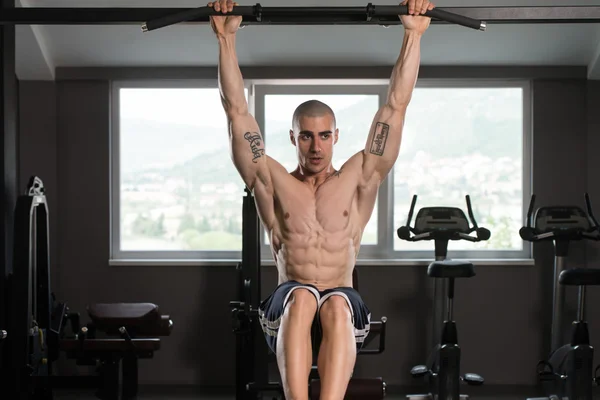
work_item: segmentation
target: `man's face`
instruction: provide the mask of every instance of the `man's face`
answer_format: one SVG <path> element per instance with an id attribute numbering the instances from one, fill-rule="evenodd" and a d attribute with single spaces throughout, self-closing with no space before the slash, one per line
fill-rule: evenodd
<path id="1" fill-rule="evenodd" d="M 335 126 L 333 115 L 327 114 L 316 117 L 301 116 L 296 123 L 296 124 L 290 132 L 290 138 L 292 142 L 296 147 L 299 165 L 301 166 L 307 175 L 313 175 L 321 172 L 328 168 L 331 164 L 333 153 L 333 146 L 337 142 L 339 133 Z"/>

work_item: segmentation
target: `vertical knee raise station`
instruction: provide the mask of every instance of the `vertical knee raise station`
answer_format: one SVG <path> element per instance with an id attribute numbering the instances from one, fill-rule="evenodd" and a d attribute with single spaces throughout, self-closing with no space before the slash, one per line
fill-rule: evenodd
<path id="1" fill-rule="evenodd" d="M 265 397 L 267 393 L 272 393 L 274 398 L 283 398 L 283 389 L 280 382 L 269 380 L 269 364 L 273 357 L 267 345 L 258 317 L 258 310 L 261 300 L 261 272 L 260 239 L 261 231 L 253 195 L 246 189 L 243 199 L 242 248 L 242 260 L 238 267 L 238 299 L 230 302 L 232 317 L 232 325 L 236 343 L 236 400 L 257 400 Z M 384 399 L 386 392 L 386 385 L 382 378 L 359 378 L 353 377 L 349 383 L 344 400 L 375 400 Z M 386 318 L 382 317 L 380 321 L 371 321 L 369 334 L 359 355 L 372 355 L 382 353 L 385 349 Z M 313 362 L 312 370 L 307 385 L 309 385 L 309 395 L 312 400 L 318 400 L 320 393 L 320 383 L 316 364 Z M 316 356 L 320 339 L 313 336 L 313 347 Z M 353 275 L 354 288 L 358 290 L 358 276 L 355 268 Z M 366 348 L 378 336 L 380 344 L 375 348 Z"/>
<path id="2" fill-rule="evenodd" d="M 84 327 L 79 328 L 79 314 L 70 312 L 65 303 L 55 303 L 50 282 L 51 273 L 49 247 L 49 216 L 44 184 L 38 176 L 32 176 L 24 193 L 18 197 L 14 215 L 14 251 L 12 272 L 7 279 L 6 305 L 2 304 L 8 316 L 8 329 L 11 335 L 6 338 L 6 352 L 3 356 L 0 374 L 3 380 L 1 397 L 14 400 L 52 400 L 56 377 L 52 373 L 53 365 L 62 350 L 68 358 L 76 359 L 78 364 L 98 367 L 98 390 L 95 395 L 102 400 L 128 400 L 137 398 L 138 384 L 138 359 L 151 358 L 160 347 L 160 339 L 156 336 L 166 336 L 170 334 L 173 324 L 169 316 L 161 315 L 156 305 L 148 303 L 93 304 L 88 307 L 88 314 L 92 321 Z M 66 324 L 70 320 L 74 335 L 66 337 Z M 113 337 L 101 338 L 95 337 L 97 331 Z M 123 388 L 119 394 L 119 384 Z"/>
<path id="3" fill-rule="evenodd" d="M 589 197 L 586 192 L 585 197 L 587 212 L 577 206 L 560 205 L 539 207 L 534 214 L 535 194 L 531 197 L 526 226 L 521 228 L 520 235 L 522 239 L 530 242 L 551 241 L 554 246 L 553 300 L 551 334 L 551 352 L 548 359 L 540 361 L 537 366 L 537 374 L 543 384 L 546 397 L 537 400 L 550 399 L 593 400 L 593 384 L 600 385 L 599 366 L 594 370 L 593 366 L 594 350 L 590 343 L 588 327 L 585 315 L 585 303 L 586 287 L 590 285 L 600 285 L 600 269 L 576 268 L 567 268 L 567 260 L 570 242 L 585 240 L 600 241 L 600 227 L 594 215 Z M 578 286 L 578 303 L 576 320 L 572 321 L 570 340 L 565 340 L 565 295 L 567 286 Z"/>
<path id="4" fill-rule="evenodd" d="M 8 317 L 10 336 L 6 338 L 6 353 L 3 360 L 2 373 L 6 375 L 6 382 L 2 389 L 4 395 L 9 399 L 49 400 L 53 398 L 50 382 L 52 364 L 58 357 L 58 331 L 53 325 L 50 280 L 49 244 L 48 233 L 48 210 L 43 182 L 37 177 L 31 177 L 25 192 L 17 198 L 14 216 L 13 269 L 8 278 L 6 298 L 7 303 L 6 310 Z"/>
<path id="5" fill-rule="evenodd" d="M 475 276 L 474 265 L 469 262 L 446 260 L 449 240 L 464 240 L 476 242 L 490 239 L 490 232 L 486 228 L 478 227 L 471 206 L 470 197 L 466 196 L 469 217 L 473 226 L 471 228 L 464 212 L 458 207 L 429 207 L 421 208 L 416 216 L 414 228 L 410 226 L 417 198 L 416 194 L 412 201 L 406 225 L 399 228 L 397 232 L 399 239 L 410 241 L 435 240 L 435 261 L 428 266 L 427 275 L 434 279 L 434 309 L 433 332 L 440 339 L 434 339 L 434 347 L 426 365 L 419 365 L 412 368 L 411 373 L 415 378 L 427 377 L 429 391 L 426 395 L 434 399 L 457 400 L 461 398 L 460 389 L 461 381 L 474 386 L 483 385 L 484 379 L 480 375 L 469 373 L 460 376 L 460 362 L 461 350 L 458 344 L 458 336 L 456 323 L 453 319 L 454 284 L 456 278 L 469 278 Z M 447 298 L 446 307 L 442 302 Z M 470 236 L 474 231 L 477 236 Z"/>

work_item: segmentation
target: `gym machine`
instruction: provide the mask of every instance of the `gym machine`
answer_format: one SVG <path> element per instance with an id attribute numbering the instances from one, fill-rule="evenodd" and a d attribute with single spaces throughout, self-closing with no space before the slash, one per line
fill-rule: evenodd
<path id="1" fill-rule="evenodd" d="M 236 343 L 236 376 L 235 381 L 236 389 L 236 400 L 254 400 L 262 398 L 262 393 L 271 392 L 283 396 L 283 390 L 279 382 L 269 382 L 268 365 L 268 347 L 264 338 L 258 316 L 258 309 L 261 301 L 260 256 L 260 224 L 253 196 L 246 187 L 242 208 L 242 262 L 237 265 L 238 279 L 237 291 L 239 300 L 230 302 L 232 325 Z"/>
<path id="2" fill-rule="evenodd" d="M 0 360 L 2 360 L 3 355 L 2 350 L 3 344 L 8 334 L 5 330 L 0 330 Z M 0 366 L 0 373 L 2 373 L 2 369 Z"/>
<path id="3" fill-rule="evenodd" d="M 161 346 L 161 336 L 169 336 L 173 327 L 173 323 L 169 315 L 162 315 L 157 305 L 152 303 L 98 303 L 87 306 L 87 314 L 91 321 L 84 326 L 80 326 L 80 317 L 78 313 L 72 313 L 61 303 L 56 308 L 62 311 L 55 315 L 60 315 L 62 319 L 60 334 L 60 350 L 64 352 L 68 359 L 74 359 L 77 365 L 92 366 L 97 368 L 96 397 L 102 400 L 132 400 L 138 397 L 138 364 L 140 359 L 151 359 Z M 70 321 L 72 334 L 66 334 L 66 321 Z"/>
<path id="4" fill-rule="evenodd" d="M 58 332 L 52 325 L 52 307 L 50 285 L 48 218 L 48 210 L 43 182 L 35 176 L 30 179 L 25 193 L 18 197 L 15 209 L 13 271 L 7 278 L 7 298 L 6 311 L 10 335 L 2 334 L 4 345 L 3 372 L 7 377 L 3 389 L 6 398 L 15 399 L 23 399 L 49 400 L 53 398 L 50 381 L 52 362 L 58 358 Z"/>
<path id="5" fill-rule="evenodd" d="M 53 400 L 52 364 L 63 350 L 68 358 L 76 359 L 78 365 L 98 366 L 98 386 L 97 397 L 103 400 L 119 400 L 119 383 L 122 387 L 121 400 L 136 399 L 138 388 L 138 359 L 151 358 L 160 347 L 160 336 L 170 335 L 173 324 L 169 316 L 160 314 L 157 306 L 151 303 L 91 304 L 87 309 L 91 322 L 81 328 L 79 314 L 71 312 L 65 303 L 59 303 L 50 289 L 49 226 L 48 208 L 43 181 L 34 175 L 30 180 L 25 194 L 18 197 L 15 209 L 13 272 L 7 278 L 6 308 L 9 336 L 4 331 L 0 331 L 0 344 L 5 344 L 3 357 L 2 372 L 5 382 L 2 387 L 4 398 L 19 400 Z M 65 331 L 69 321 L 73 333 L 70 337 Z M 97 333 L 103 333 L 105 337 L 98 337 Z M 118 374 L 121 365 L 123 375 Z"/>
<path id="6" fill-rule="evenodd" d="M 600 383 L 599 366 L 593 369 L 594 350 L 590 343 L 585 311 L 586 286 L 591 285 L 600 285 L 600 269 L 574 268 L 566 268 L 570 242 L 585 240 L 600 241 L 600 227 L 593 213 L 589 196 L 586 192 L 585 197 L 587 213 L 580 207 L 571 205 L 545 206 L 541 207 L 534 212 L 536 195 L 532 195 L 527 215 L 526 226 L 522 227 L 519 232 L 522 239 L 533 243 L 550 240 L 554 246 L 553 300 L 551 334 L 551 352 L 548 359 L 538 362 L 537 373 L 548 395 L 545 399 L 592 400 L 593 385 Z M 564 309 L 566 286 L 578 286 L 578 296 L 577 319 L 572 322 L 570 341 L 565 340 L 563 331 L 565 318 Z"/>
<path id="7" fill-rule="evenodd" d="M 260 240 L 261 231 L 254 197 L 246 187 L 243 199 L 242 246 L 242 261 L 237 265 L 238 279 L 238 300 L 230 302 L 232 325 L 236 343 L 236 400 L 258 400 L 270 393 L 273 398 L 284 398 L 283 388 L 280 382 L 269 381 L 269 364 L 273 357 L 266 343 L 258 316 L 258 310 L 261 300 L 261 273 Z M 385 396 L 385 382 L 380 378 L 351 378 L 344 400 L 362 399 L 360 400 L 381 399 Z M 385 350 L 385 336 L 386 318 L 382 317 L 380 321 L 371 321 L 370 332 L 359 355 L 379 354 Z M 319 400 L 320 384 L 316 365 L 313 365 L 309 380 L 309 395 L 312 400 Z M 367 347 L 375 337 L 379 337 L 379 347 L 372 349 Z M 356 276 L 356 269 L 353 276 L 355 280 L 354 286 L 357 287 Z M 318 346 L 318 340 L 313 340 L 313 344 Z"/>
<path id="8" fill-rule="evenodd" d="M 472 262 L 448 260 L 447 253 L 449 240 L 465 240 L 473 242 L 484 241 L 490 239 L 490 231 L 477 225 L 472 209 L 470 197 L 466 196 L 467 209 L 472 228 L 462 209 L 454 207 L 424 207 L 419 210 L 416 217 L 414 227 L 410 226 L 417 199 L 414 194 L 406 225 L 398 228 L 397 235 L 402 240 L 413 242 L 425 240 L 433 240 L 435 244 L 435 261 L 428 266 L 427 275 L 434 279 L 434 312 L 433 329 L 434 335 L 441 334 L 432 351 L 426 365 L 419 365 L 412 368 L 411 373 L 414 378 L 426 378 L 429 390 L 428 394 L 432 399 L 459 400 L 461 381 L 473 386 L 481 386 L 485 380 L 479 375 L 471 373 L 460 376 L 460 362 L 461 350 L 458 343 L 457 325 L 453 318 L 454 291 L 455 278 L 470 278 L 476 275 Z M 447 299 L 446 305 L 439 302 Z M 470 236 L 474 231 L 476 236 Z"/>

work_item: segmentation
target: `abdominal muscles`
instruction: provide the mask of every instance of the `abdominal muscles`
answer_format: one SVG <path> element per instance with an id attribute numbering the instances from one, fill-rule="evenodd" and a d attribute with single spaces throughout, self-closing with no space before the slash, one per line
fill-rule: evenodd
<path id="1" fill-rule="evenodd" d="M 278 268 L 280 283 L 291 280 L 314 285 L 320 290 L 342 286 L 352 286 L 352 272 L 358 251 L 361 232 L 360 228 L 353 213 L 344 212 L 338 216 L 330 214 L 321 218 L 317 217 L 316 213 L 311 216 L 291 216 L 287 214 L 283 221 L 272 231 L 272 241 L 273 251 Z"/>

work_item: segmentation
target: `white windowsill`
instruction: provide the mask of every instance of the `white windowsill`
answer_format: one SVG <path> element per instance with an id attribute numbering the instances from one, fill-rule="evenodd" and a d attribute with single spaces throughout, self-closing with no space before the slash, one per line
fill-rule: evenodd
<path id="1" fill-rule="evenodd" d="M 226 267 L 236 267 L 240 261 L 228 259 L 218 260 L 166 260 L 150 259 L 146 260 L 120 259 L 112 259 L 108 261 L 110 266 L 130 266 L 134 267 L 153 266 L 162 266 L 166 267 L 173 266 L 203 266 Z M 356 262 L 357 267 L 366 266 L 427 266 L 434 260 L 426 259 L 403 259 L 393 260 L 363 259 Z M 533 259 L 468 259 L 476 266 L 533 266 L 535 263 Z M 273 260 L 262 260 L 262 266 L 274 266 L 275 264 Z"/>

